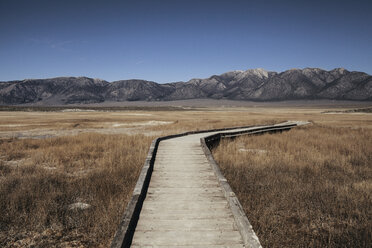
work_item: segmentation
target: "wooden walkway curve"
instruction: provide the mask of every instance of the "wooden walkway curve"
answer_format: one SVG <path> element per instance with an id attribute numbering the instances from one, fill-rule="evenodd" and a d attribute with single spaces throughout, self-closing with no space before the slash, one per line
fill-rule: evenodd
<path id="1" fill-rule="evenodd" d="M 252 229 L 252 238 L 256 240 L 252 244 L 248 244 L 240 227 L 230 203 L 214 169 L 203 150 L 200 139 L 217 133 L 246 132 L 258 127 L 238 129 L 226 131 L 199 133 L 163 140 L 159 143 L 151 177 L 147 192 L 131 242 L 131 247 L 137 248 L 152 247 L 211 247 L 215 248 L 230 247 L 261 247 Z"/>

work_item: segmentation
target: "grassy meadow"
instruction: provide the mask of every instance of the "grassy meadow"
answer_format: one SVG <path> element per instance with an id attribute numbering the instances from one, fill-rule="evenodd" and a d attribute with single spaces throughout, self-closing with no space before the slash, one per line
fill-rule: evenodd
<path id="1" fill-rule="evenodd" d="M 296 128 L 287 132 L 254 136 L 243 136 L 233 140 L 223 140 L 213 153 L 216 160 L 240 201 L 263 247 L 370 247 L 372 241 L 372 129 L 347 127 L 336 127 L 314 124 L 310 126 Z"/>
<path id="2" fill-rule="evenodd" d="M 289 181 L 282 181 L 280 176 L 288 170 L 299 178 L 319 173 L 315 184 L 307 184 L 310 194 L 322 196 L 326 194 L 317 186 L 328 185 L 326 190 L 337 192 L 334 200 L 321 198 L 312 205 L 321 204 L 328 206 L 324 215 L 305 202 L 301 205 L 312 216 L 317 216 L 315 221 L 307 220 L 299 210 L 300 217 L 293 216 L 293 230 L 297 230 L 298 222 L 304 221 L 309 224 L 314 232 L 318 232 L 330 242 L 344 229 L 337 226 L 354 225 L 360 229 L 352 231 L 352 235 L 360 235 L 364 227 L 360 221 L 371 208 L 354 208 L 358 217 L 343 220 L 341 224 L 335 221 L 332 211 L 342 214 L 349 209 L 357 205 L 365 206 L 370 203 L 370 178 L 370 168 L 365 164 L 371 161 L 371 157 L 366 157 L 366 151 L 370 150 L 370 133 L 372 129 L 372 115 L 364 113 L 330 113 L 335 106 L 291 107 L 270 105 L 261 107 L 219 107 L 176 109 L 155 109 L 148 108 L 131 110 L 116 109 L 65 111 L 61 109 L 49 111 L 0 111 L 0 213 L 0 247 L 107 247 L 114 235 L 121 216 L 129 199 L 153 138 L 160 136 L 194 130 L 250 125 L 276 123 L 288 120 L 311 120 L 315 125 L 295 130 L 303 135 L 297 139 L 288 137 L 285 147 L 298 147 L 294 154 L 288 150 L 280 166 L 266 165 L 270 168 L 252 174 L 246 164 L 251 165 L 250 161 L 260 161 L 259 154 L 239 153 L 237 143 L 222 143 L 218 149 L 216 157 L 226 149 L 235 150 L 236 157 L 219 157 L 220 164 L 229 179 L 229 174 L 237 176 L 228 180 L 239 195 L 240 189 L 234 185 L 245 187 L 239 197 L 242 203 L 256 205 L 244 194 L 260 194 L 263 206 L 268 199 L 267 187 L 261 176 L 266 174 L 280 184 L 289 187 L 292 176 L 285 177 Z M 265 218 L 264 226 L 269 228 L 269 232 L 264 233 L 264 227 L 255 227 L 265 247 L 270 247 L 269 237 L 279 235 L 275 228 L 281 226 L 277 220 L 287 205 L 276 208 L 262 208 L 257 215 Z M 271 145 L 277 144 L 264 136 L 240 138 L 256 139 L 255 144 L 266 141 Z M 329 174 L 342 161 L 342 169 L 336 171 L 337 175 Z M 347 192 L 352 193 L 353 198 L 341 202 Z M 305 243 L 316 235 L 312 234 L 303 238 Z M 333 157 L 319 157 L 314 149 L 322 154 Z M 262 211 L 272 211 L 275 215 L 262 214 Z M 279 159 L 281 154 L 279 149 L 274 158 Z M 291 169 L 283 167 L 289 160 Z M 313 173 L 312 166 L 315 161 L 317 170 Z M 298 235 L 306 231 L 301 229 L 293 235 Z M 294 130 L 280 135 L 293 134 Z M 331 228 L 336 228 L 338 232 L 332 233 Z M 269 149 L 257 146 L 253 149 Z M 299 152 L 307 150 L 306 156 Z M 254 219 L 248 214 L 250 220 L 255 223 Z M 318 132 L 324 135 L 312 136 Z M 354 163 L 361 163 L 355 169 Z M 251 175 L 257 175 L 254 182 Z M 301 197 L 294 202 L 302 202 Z M 338 158 L 339 151 L 344 155 Z M 337 106 L 337 111 L 344 110 Z M 299 172 L 297 166 L 302 166 Z M 331 223 L 327 218 L 333 218 Z"/>
<path id="3" fill-rule="evenodd" d="M 120 218 L 130 197 L 148 150 L 152 138 L 141 135 L 107 135 L 90 133 L 73 136 L 42 139 L 26 139 L 6 140 L 0 141 L 0 148 L 2 159 L 0 163 L 0 227 L 0 239 L 1 247 L 23 247 L 35 245 L 39 247 L 107 247 L 115 232 Z M 89 204 L 87 209 L 74 208 L 73 204 Z"/>

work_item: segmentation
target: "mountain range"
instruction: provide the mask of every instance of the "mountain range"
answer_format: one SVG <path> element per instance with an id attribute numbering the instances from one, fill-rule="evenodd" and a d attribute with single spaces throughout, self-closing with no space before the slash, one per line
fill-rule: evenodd
<path id="1" fill-rule="evenodd" d="M 372 76 L 363 72 L 351 71 L 341 68 L 337 68 L 329 71 L 316 68 L 306 68 L 304 69 L 292 69 L 280 73 L 258 69 L 251 69 L 244 71 L 233 71 L 203 79 L 192 79 L 186 82 L 177 82 L 162 84 L 144 80 L 124 80 L 109 82 L 103 80 L 84 77 L 62 77 L 47 79 L 29 79 L 17 81 L 0 82 L 0 105 L 28 104 L 51 104 L 55 105 L 89 103 L 96 103 L 108 101 L 165 101 L 191 99 L 222 99 L 256 101 L 271 101 L 320 99 L 372 101 Z"/>

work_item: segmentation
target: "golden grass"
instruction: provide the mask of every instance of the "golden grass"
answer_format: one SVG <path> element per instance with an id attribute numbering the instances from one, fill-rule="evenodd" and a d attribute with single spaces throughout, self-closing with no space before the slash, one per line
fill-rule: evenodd
<path id="1" fill-rule="evenodd" d="M 2 159 L 0 166 L 0 233 L 0 241 L 1 247 L 23 247 L 35 244 L 42 247 L 56 246 L 61 247 L 107 247 L 116 231 L 121 216 L 128 201 L 146 156 L 152 138 L 141 135 L 131 136 L 123 135 L 115 136 L 96 134 L 80 134 L 82 135 L 38 140 L 3 140 L 0 145 L 0 155 Z M 77 202 L 82 202 L 92 206 L 87 210 L 69 209 L 69 205 Z"/>
<path id="2" fill-rule="evenodd" d="M 265 247 L 370 247 L 372 240 L 372 145 L 372 130 L 326 126 L 322 125 L 313 125 L 308 127 L 298 128 L 279 134 L 267 134 L 259 136 L 243 136 L 233 141 L 224 139 L 214 152 L 214 156 L 239 199 L 264 248 Z"/>
<path id="3" fill-rule="evenodd" d="M 131 194 L 149 147 L 150 141 L 156 136 L 168 135 L 187 131 L 271 123 L 289 120 L 311 120 L 321 124 L 342 127 L 352 126 L 357 129 L 372 130 L 372 114 L 322 114 L 323 111 L 329 111 L 333 108 L 322 108 L 252 107 L 250 108 L 202 108 L 189 111 L 151 111 L 145 110 L 108 112 L 0 112 L 0 211 L 7 214 L 0 214 L 0 247 L 22 247 L 32 244 L 43 247 L 107 247 L 115 233 L 119 219 Z M 92 205 L 90 209 L 82 211 L 70 211 L 67 206 L 76 202 L 83 202 Z M 368 188 L 371 184 L 367 181 L 355 182 L 355 188 Z M 141 125 L 152 121 L 169 123 L 162 125 Z M 44 138 L 49 136 L 53 138 L 37 139 L 30 138 Z M 19 136 L 23 139 L 10 138 Z"/>
<path id="4" fill-rule="evenodd" d="M 157 136 L 199 129 L 204 129 L 228 127 L 255 124 L 261 124 L 285 121 L 289 119 L 298 120 L 312 120 L 321 124 L 343 126 L 347 127 L 351 125 L 357 127 L 372 128 L 372 115 L 364 113 L 350 113 L 324 114 L 321 112 L 334 110 L 334 108 L 312 108 L 296 107 L 292 108 L 284 107 L 250 107 L 248 108 L 214 108 L 196 109 L 188 111 L 131 111 L 109 112 L 12 112 L 0 111 L 0 137 L 13 137 L 20 133 L 25 133 L 24 137 L 31 137 L 45 134 L 59 136 L 64 135 L 75 134 L 79 132 L 92 132 L 111 133 L 107 131 L 117 130 L 120 133 L 151 133 L 153 130 Z M 170 124 L 149 126 L 137 124 L 149 122 L 150 121 L 161 121 L 170 122 Z M 125 126 L 116 127 L 115 124 L 125 124 Z"/>

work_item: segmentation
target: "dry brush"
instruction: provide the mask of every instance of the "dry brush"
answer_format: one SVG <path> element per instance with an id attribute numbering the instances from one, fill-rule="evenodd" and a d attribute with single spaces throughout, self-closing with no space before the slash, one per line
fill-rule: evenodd
<path id="1" fill-rule="evenodd" d="M 106 247 L 114 235 L 122 213 L 130 196 L 147 153 L 152 138 L 141 135 L 130 136 L 126 135 L 106 135 L 89 133 L 75 136 L 45 139 L 41 140 L 29 139 L 22 140 L 16 139 L 2 140 L 0 146 L 2 161 L 0 165 L 0 232 L 0 243 L 2 247 L 21 247 L 36 244 L 40 247 L 48 247 L 52 246 L 61 247 L 79 246 L 88 247 Z"/>
<path id="2" fill-rule="evenodd" d="M 328 126 L 315 125 L 310 127 L 297 128 L 285 133 L 240 137 L 233 141 L 223 140 L 214 152 L 215 158 L 233 189 L 237 194 L 261 242 L 264 247 L 369 247 L 372 241 L 371 236 L 372 224 L 372 129 L 335 128 Z"/>

